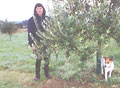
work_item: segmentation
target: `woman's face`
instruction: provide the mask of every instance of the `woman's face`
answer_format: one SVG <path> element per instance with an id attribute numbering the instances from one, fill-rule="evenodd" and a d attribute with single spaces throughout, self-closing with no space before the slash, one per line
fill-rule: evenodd
<path id="1" fill-rule="evenodd" d="M 36 11 L 39 16 L 42 16 L 43 12 L 43 8 L 42 7 L 38 7 L 37 6 Z"/>

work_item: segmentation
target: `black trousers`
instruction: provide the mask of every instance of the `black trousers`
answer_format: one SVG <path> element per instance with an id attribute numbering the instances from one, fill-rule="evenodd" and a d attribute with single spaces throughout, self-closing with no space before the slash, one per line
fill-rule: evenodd
<path id="1" fill-rule="evenodd" d="M 44 72 L 46 77 L 49 78 L 49 58 L 45 57 L 44 60 L 45 61 L 44 66 Z M 36 62 L 36 78 L 40 78 L 40 72 L 41 62 L 42 58 L 38 59 L 37 57 Z"/>

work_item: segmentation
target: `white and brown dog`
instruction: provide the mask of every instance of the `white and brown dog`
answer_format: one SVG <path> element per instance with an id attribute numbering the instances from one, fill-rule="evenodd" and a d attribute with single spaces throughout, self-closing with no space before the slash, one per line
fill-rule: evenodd
<path id="1" fill-rule="evenodd" d="M 104 68 L 105 75 L 105 79 L 107 82 L 107 77 L 109 72 L 109 79 L 111 76 L 111 74 L 114 68 L 114 63 L 112 58 L 107 57 L 103 56 L 102 58 L 101 56 L 101 74 L 104 74 L 103 71 Z"/>

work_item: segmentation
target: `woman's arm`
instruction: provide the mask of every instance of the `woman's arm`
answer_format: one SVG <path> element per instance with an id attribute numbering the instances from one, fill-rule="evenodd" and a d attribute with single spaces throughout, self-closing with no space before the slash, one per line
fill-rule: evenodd
<path id="1" fill-rule="evenodd" d="M 32 48 L 32 46 L 34 42 L 31 37 L 32 31 L 31 32 L 32 27 L 31 20 L 29 20 L 28 23 L 28 43 Z"/>

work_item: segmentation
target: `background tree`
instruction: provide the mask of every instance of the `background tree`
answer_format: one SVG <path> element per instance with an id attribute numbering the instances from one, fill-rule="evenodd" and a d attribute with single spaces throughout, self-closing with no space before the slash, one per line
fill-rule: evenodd
<path id="1" fill-rule="evenodd" d="M 0 30 L 1 28 L 1 33 L 8 34 L 10 38 L 11 41 L 12 32 L 13 33 L 17 31 L 17 27 L 16 27 L 15 23 L 11 22 L 8 22 L 6 19 L 5 22 L 1 25 Z"/>
<path id="2" fill-rule="evenodd" d="M 91 14 L 93 19 L 94 19 L 93 25 L 95 30 L 94 31 L 95 34 L 93 36 L 95 41 L 97 41 L 97 49 L 98 47 L 96 58 L 97 56 L 97 66 L 96 70 L 98 74 L 100 73 L 99 68 L 100 70 L 100 61 L 99 56 L 103 55 L 102 54 L 101 51 L 101 47 L 105 45 L 106 45 L 106 43 L 110 41 L 111 38 L 119 37 L 119 34 L 118 34 L 120 31 L 118 30 L 120 30 L 119 26 L 120 26 L 118 17 L 119 19 L 120 15 L 119 17 L 119 12 L 118 3 L 116 6 L 115 2 L 120 3 L 116 0 L 108 0 L 104 1 L 100 0 L 101 1 L 97 1 L 95 2 L 100 4 L 98 5 L 97 3 L 96 5 L 93 9 L 92 11 L 94 11 Z"/>

